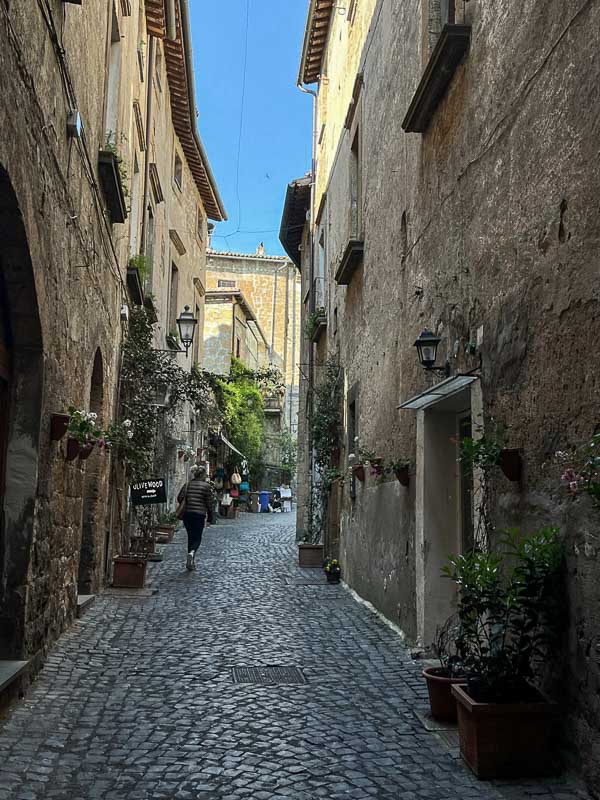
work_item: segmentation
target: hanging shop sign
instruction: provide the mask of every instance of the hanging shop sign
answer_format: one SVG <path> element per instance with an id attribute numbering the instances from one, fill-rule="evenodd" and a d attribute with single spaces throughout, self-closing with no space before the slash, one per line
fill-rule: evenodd
<path id="1" fill-rule="evenodd" d="M 167 499 L 166 494 L 166 483 L 165 479 L 159 478 L 141 481 L 131 484 L 131 497 L 132 505 L 137 506 L 157 504 L 165 503 Z"/>

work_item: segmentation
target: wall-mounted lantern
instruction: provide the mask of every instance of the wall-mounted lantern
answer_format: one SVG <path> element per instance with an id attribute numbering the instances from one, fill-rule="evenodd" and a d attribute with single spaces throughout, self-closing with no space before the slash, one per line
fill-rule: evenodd
<path id="1" fill-rule="evenodd" d="M 178 326 L 181 343 L 183 344 L 187 357 L 189 348 L 190 348 L 193 342 L 195 330 L 198 323 L 198 320 L 194 317 L 193 313 L 189 310 L 189 306 L 186 305 L 184 310 L 176 321 Z"/>
<path id="2" fill-rule="evenodd" d="M 437 350 L 442 339 L 427 329 L 421 332 L 414 345 L 417 349 L 419 360 L 423 368 L 427 371 L 441 373 L 446 377 L 450 377 L 451 371 L 449 363 L 447 359 L 443 367 L 434 366 L 437 359 Z"/>

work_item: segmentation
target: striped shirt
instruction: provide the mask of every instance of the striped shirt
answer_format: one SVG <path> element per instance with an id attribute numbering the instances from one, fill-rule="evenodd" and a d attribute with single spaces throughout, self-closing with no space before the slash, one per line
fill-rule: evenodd
<path id="1" fill-rule="evenodd" d="M 209 484 L 205 481 L 198 479 L 193 479 L 182 488 L 178 496 L 179 502 L 186 496 L 186 512 L 200 513 L 209 517 L 212 516 L 213 502 L 213 493 Z"/>

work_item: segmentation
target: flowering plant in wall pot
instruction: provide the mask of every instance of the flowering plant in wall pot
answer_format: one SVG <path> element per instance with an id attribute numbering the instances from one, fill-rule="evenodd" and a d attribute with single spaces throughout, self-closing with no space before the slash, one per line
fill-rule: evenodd
<path id="1" fill-rule="evenodd" d="M 389 462 L 388 467 L 389 472 L 393 474 L 402 486 L 409 487 L 410 477 L 409 473 L 411 464 L 409 460 L 405 459 L 396 459 Z"/>
<path id="2" fill-rule="evenodd" d="M 96 413 L 78 409 L 71 405 L 68 410 L 69 414 L 69 420 L 67 430 L 69 437 L 74 439 L 81 445 L 94 444 L 98 438 L 102 435 L 102 431 L 97 427 L 96 422 L 98 416 Z"/>
<path id="3" fill-rule="evenodd" d="M 569 452 L 559 450 L 555 455 L 555 460 L 561 467 L 560 483 L 573 498 L 586 494 L 590 496 L 596 505 L 600 508 L 600 425 L 590 439 L 581 447 Z"/>

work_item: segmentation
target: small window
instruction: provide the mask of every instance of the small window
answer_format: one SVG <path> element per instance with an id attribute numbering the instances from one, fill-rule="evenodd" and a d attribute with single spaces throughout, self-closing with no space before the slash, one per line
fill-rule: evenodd
<path id="1" fill-rule="evenodd" d="M 200 207 L 198 207 L 197 211 L 196 230 L 198 239 L 202 242 L 204 241 L 204 220 L 202 212 Z"/>
<path id="2" fill-rule="evenodd" d="M 241 351 L 241 341 L 239 337 L 236 337 L 236 356 L 239 360 L 240 357 Z"/>
<path id="3" fill-rule="evenodd" d="M 177 152 L 175 154 L 173 179 L 175 183 L 180 190 L 182 190 L 183 167 L 181 158 Z"/>
<path id="4" fill-rule="evenodd" d="M 235 280 L 231 280 L 219 279 L 218 282 L 218 288 L 236 288 L 237 284 Z"/>

